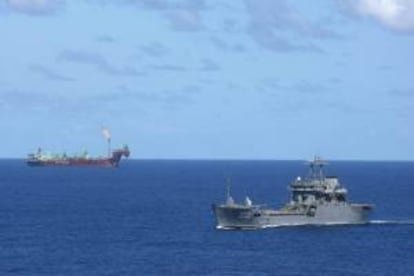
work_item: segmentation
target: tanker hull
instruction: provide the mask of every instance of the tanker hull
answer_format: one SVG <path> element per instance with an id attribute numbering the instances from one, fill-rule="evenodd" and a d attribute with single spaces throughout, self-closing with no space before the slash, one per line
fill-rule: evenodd
<path id="1" fill-rule="evenodd" d="M 30 154 L 26 162 L 28 166 L 38 167 L 57 166 L 55 167 L 64 166 L 92 167 L 118 167 L 120 161 L 122 157 L 129 157 L 130 152 L 127 146 L 124 146 L 122 149 L 114 150 L 111 157 L 103 158 L 90 158 L 86 156 L 80 157 L 67 157 L 64 155 L 57 157 L 51 157 L 42 153 L 40 148 L 36 154 Z"/>

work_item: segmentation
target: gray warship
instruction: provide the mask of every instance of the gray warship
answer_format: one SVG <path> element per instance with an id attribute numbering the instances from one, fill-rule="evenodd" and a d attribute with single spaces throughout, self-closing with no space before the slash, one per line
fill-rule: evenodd
<path id="1" fill-rule="evenodd" d="M 236 203 L 231 196 L 229 185 L 227 188 L 227 199 L 225 203 L 221 204 L 213 204 L 212 208 L 216 218 L 217 224 L 217 229 L 257 229 L 282 226 L 315 225 L 365 224 L 369 222 L 368 215 L 373 208 L 373 204 L 360 204 L 347 202 L 347 190 L 342 187 L 337 177 L 333 176 L 325 176 L 324 167 L 327 163 L 320 158 L 316 157 L 309 164 L 309 173 L 305 178 L 297 177 L 289 186 L 291 193 L 291 200 L 280 209 L 274 209 L 266 207 L 266 205 L 260 205 L 254 204 L 247 196 L 244 203 Z"/>

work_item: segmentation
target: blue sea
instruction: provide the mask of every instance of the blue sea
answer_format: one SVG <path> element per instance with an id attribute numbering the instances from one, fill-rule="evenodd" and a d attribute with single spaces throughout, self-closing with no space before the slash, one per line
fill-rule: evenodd
<path id="1" fill-rule="evenodd" d="M 242 201 L 247 194 L 255 203 L 265 203 L 278 208 L 289 199 L 287 186 L 296 176 L 305 174 L 307 169 L 303 161 L 211 161 L 123 160 L 119 168 L 39 168 L 27 167 L 23 160 L 2 160 L 0 162 L 0 275 L 414 275 L 414 162 L 368 162 L 332 161 L 328 167 L 328 174 L 337 175 L 348 190 L 351 201 L 376 204 L 371 224 L 362 226 L 283 227 L 256 231 L 230 231 L 216 230 L 210 204 L 225 200 L 226 178 L 232 178 L 232 192 L 234 199 Z"/>

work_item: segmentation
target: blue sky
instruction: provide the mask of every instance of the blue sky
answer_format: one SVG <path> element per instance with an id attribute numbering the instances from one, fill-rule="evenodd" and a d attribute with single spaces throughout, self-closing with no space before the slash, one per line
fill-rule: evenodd
<path id="1" fill-rule="evenodd" d="M 328 159 L 409 160 L 414 159 L 414 54 L 414 0 L 340 0 L 336 1 L 238 0 L 231 1 L 209 0 L 2 0 L 0 4 L 0 97 L 1 157 L 24 157 L 39 146 L 50 151 L 78 153 L 86 149 L 93 155 L 106 154 L 106 144 L 100 133 L 102 127 L 111 128 L 113 147 L 126 143 L 130 146 L 133 158 L 284 159 L 306 159 L 318 154 Z"/>

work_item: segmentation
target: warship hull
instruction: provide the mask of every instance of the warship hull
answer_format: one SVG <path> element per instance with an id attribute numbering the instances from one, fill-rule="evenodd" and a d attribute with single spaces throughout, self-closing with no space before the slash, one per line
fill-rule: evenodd
<path id="1" fill-rule="evenodd" d="M 369 222 L 368 215 L 372 208 L 372 205 L 366 204 L 355 204 L 342 203 L 338 204 L 324 204 L 303 212 L 297 212 L 269 209 L 265 209 L 255 206 L 249 206 L 237 205 L 233 206 L 225 205 L 217 205 L 213 204 L 212 208 L 216 218 L 218 229 L 257 229 L 284 226 L 315 225 L 332 225 L 355 224 L 365 224 Z"/>

